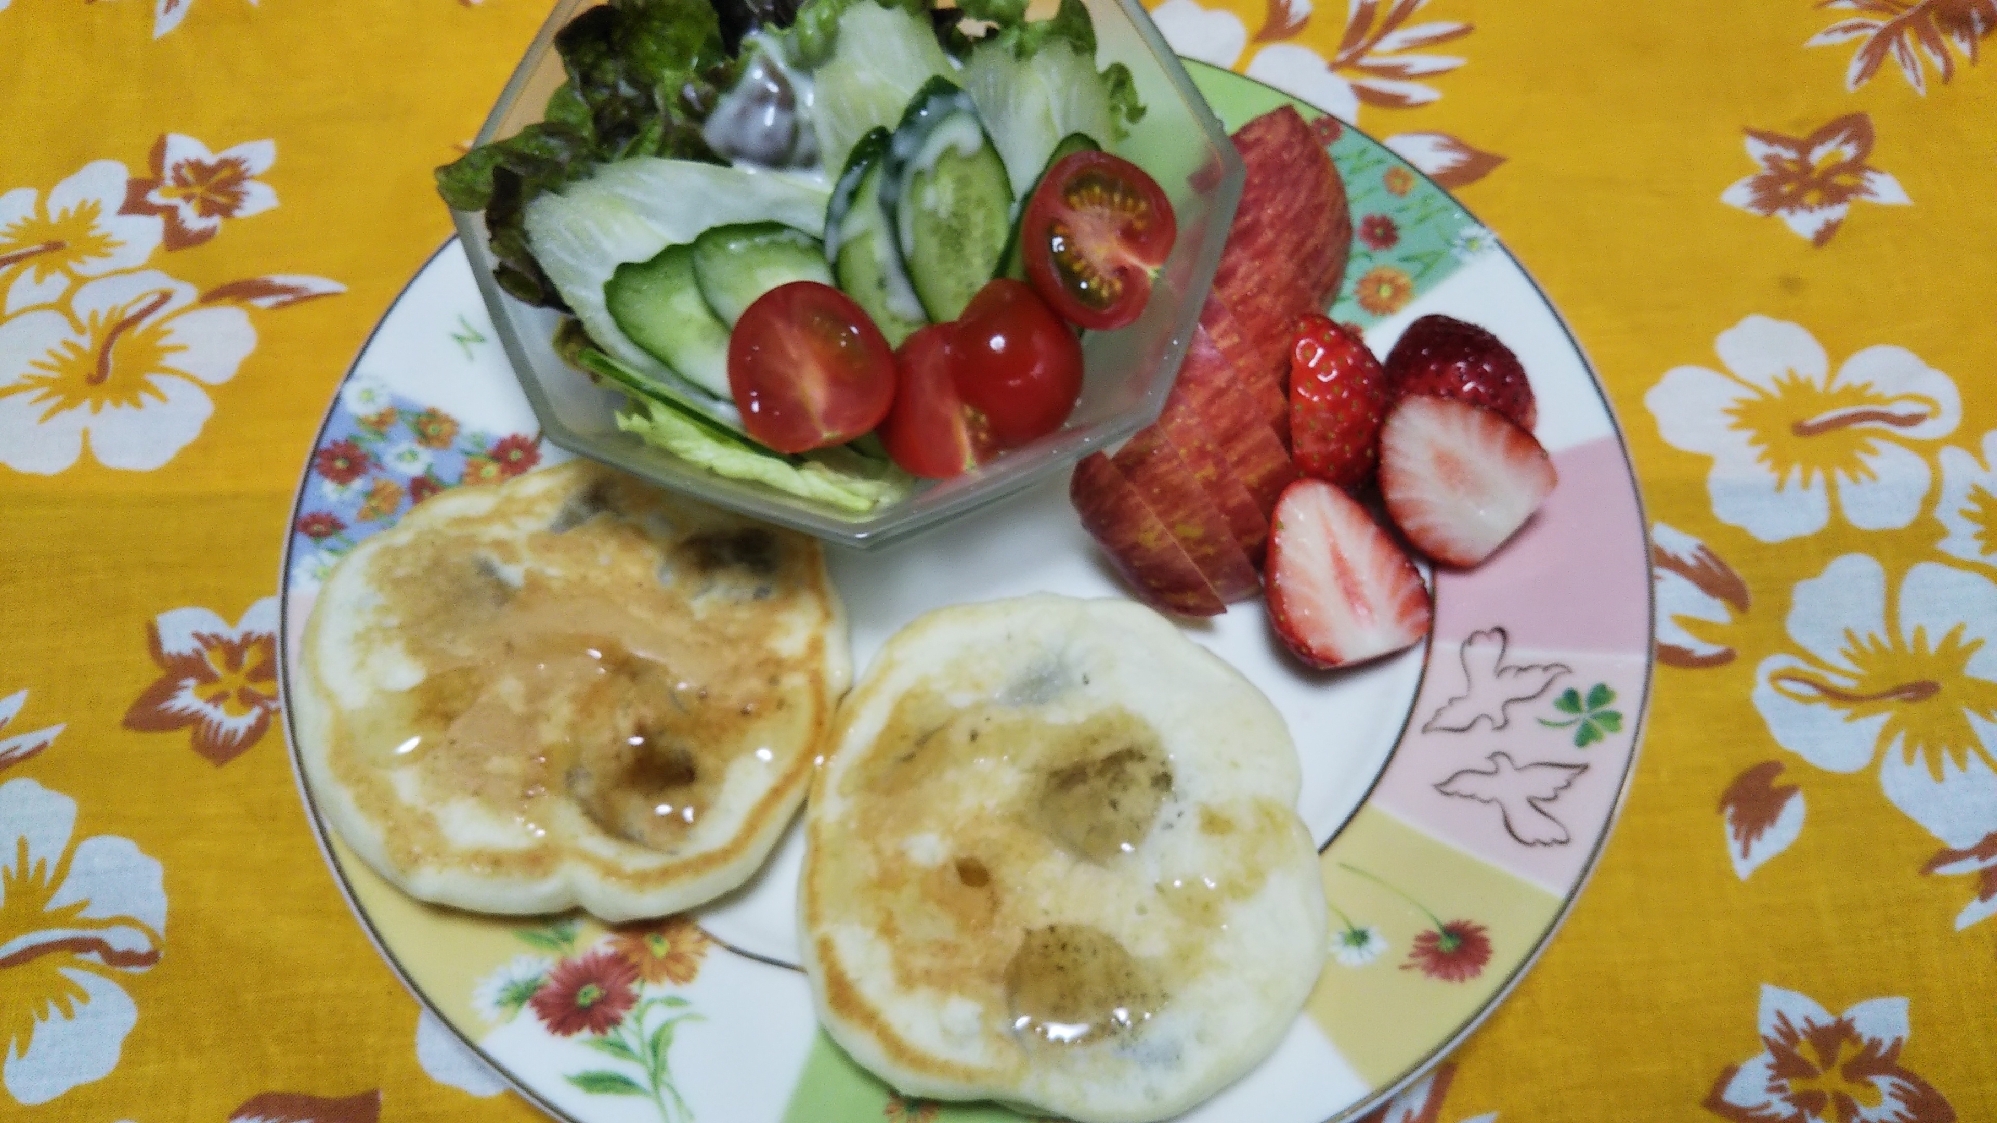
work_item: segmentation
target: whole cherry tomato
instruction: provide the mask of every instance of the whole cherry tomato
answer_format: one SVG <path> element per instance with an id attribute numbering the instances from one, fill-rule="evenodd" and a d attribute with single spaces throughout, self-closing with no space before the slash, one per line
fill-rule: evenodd
<path id="1" fill-rule="evenodd" d="M 887 414 L 895 391 L 894 353 L 872 320 L 856 303 L 835 288 L 814 281 L 796 281 L 768 291 L 747 308 L 734 327 L 728 347 L 728 382 L 749 436 L 779 452 L 794 453 L 844 443 L 873 430 Z"/>
<path id="2" fill-rule="evenodd" d="M 1176 237 L 1176 218 L 1166 194 L 1150 176 L 1131 162 L 1100 151 L 1075 151 L 1048 170 L 1025 208 L 1020 237 L 1026 273 L 1034 287 L 1065 320 L 1087 329 L 1104 330 L 1125 326 L 1138 318 L 1148 300 L 1154 276 L 1167 257 Z"/>
<path id="3" fill-rule="evenodd" d="M 956 343 L 957 326 L 954 322 L 929 325 L 910 335 L 895 354 L 896 387 L 892 405 L 878 434 L 893 461 L 914 475 L 937 479 L 958 475 L 990 458 L 998 450 L 984 416 L 964 403 L 956 387 L 955 370 L 960 360 Z"/>
<path id="4" fill-rule="evenodd" d="M 1083 353 L 1075 334 L 1026 283 L 1002 278 L 987 282 L 955 322 L 955 384 L 963 401 L 986 417 L 993 438 L 1005 448 L 1024 444 L 1057 430 L 1073 410 L 1083 385 Z"/>

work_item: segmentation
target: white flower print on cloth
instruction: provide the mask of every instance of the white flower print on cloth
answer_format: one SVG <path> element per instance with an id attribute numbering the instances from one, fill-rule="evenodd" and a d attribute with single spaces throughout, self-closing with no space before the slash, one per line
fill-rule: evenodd
<path id="1" fill-rule="evenodd" d="M 1684 620 L 1720 625 L 1732 624 L 1736 613 L 1747 613 L 1751 599 L 1745 580 L 1703 542 L 1664 523 L 1654 523 L 1651 531 L 1653 584 L 1656 598 L 1657 658 L 1666 665 L 1688 668 L 1718 667 L 1734 660 L 1736 652 L 1731 646 L 1701 638 L 1687 628 Z"/>
<path id="2" fill-rule="evenodd" d="M 1997 829 L 1997 775 L 1990 746 L 1997 741 L 1997 586 L 1974 572 L 1935 563 L 1915 564 L 1893 592 L 1880 562 L 1865 554 L 1839 556 L 1817 577 L 1797 583 L 1787 624 L 1788 635 L 1803 651 L 1771 655 L 1759 664 L 1753 701 L 1778 743 L 1820 768 L 1848 774 L 1879 762 L 1881 786 L 1889 801 L 1950 848 L 1970 848 Z"/>
<path id="3" fill-rule="evenodd" d="M 1206 8 L 1192 0 L 1167 0 L 1151 10 L 1150 14 L 1159 31 L 1177 54 L 1209 63 L 1222 68 L 1232 68 L 1247 43 L 1247 31 L 1239 17 L 1224 8 Z"/>
<path id="4" fill-rule="evenodd" d="M 28 1105 L 47 1103 L 78 1086 L 103 1078 L 116 1067 L 124 1040 L 138 1021 L 138 1008 L 120 984 L 120 976 L 149 970 L 161 958 L 167 907 L 161 864 L 124 837 L 93 836 L 71 844 L 78 806 L 73 799 L 24 777 L 0 784 L 0 1039 L 7 1043 L 0 1079 L 11 1099 Z"/>
<path id="5" fill-rule="evenodd" d="M 130 179 L 122 209 L 127 214 L 157 215 L 164 220 L 164 245 L 169 250 L 185 249 L 209 240 L 220 230 L 223 220 L 247 217 L 275 208 L 279 202 L 273 188 L 255 177 L 271 169 L 277 155 L 274 140 L 244 142 L 214 154 L 198 139 L 170 132 L 158 139 L 150 155 L 151 177 Z"/>
<path id="6" fill-rule="evenodd" d="M 1708 487 L 1716 517 L 1770 543 L 1812 534 L 1827 525 L 1834 505 L 1851 525 L 1863 529 L 1905 528 L 1918 516 L 1932 481 L 1927 459 L 1908 445 L 1947 436 L 1960 421 L 1960 401 L 1954 381 L 1902 347 L 1881 345 L 1860 349 L 1831 374 L 1825 350 L 1802 326 L 1753 314 L 1718 336 L 1715 346 L 1726 372 L 1688 365 L 1669 370 L 1644 398 L 1667 444 L 1712 458 Z"/>
<path id="7" fill-rule="evenodd" d="M 1248 75 L 1297 96 L 1346 121 L 1356 123 L 1362 104 L 1383 108 L 1408 108 L 1433 103 L 1442 94 L 1415 78 L 1432 78 L 1463 66 L 1462 57 L 1411 53 L 1458 39 L 1472 32 L 1472 24 L 1454 21 L 1409 22 L 1429 0 L 1406 0 L 1390 5 L 1357 2 L 1349 7 L 1336 52 L 1329 60 L 1315 48 L 1287 41 L 1302 31 L 1315 12 L 1311 0 L 1272 0 L 1264 26 L 1253 37 L 1256 42 L 1271 44 L 1258 50 L 1245 69 Z"/>
<path id="8" fill-rule="evenodd" d="M 1946 554 L 1968 561 L 1997 566 L 1997 429 L 1983 434 L 1980 457 L 1968 449 L 1948 447 L 1940 452 L 1941 487 L 1935 514 L 1947 533 L 1937 547 Z"/>
<path id="9" fill-rule="evenodd" d="M 480 1099 L 495 1096 L 506 1090 L 506 1082 L 427 1007 L 419 1011 L 414 1039 L 415 1053 L 419 1064 L 433 1080 L 459 1089 Z"/>
<path id="10" fill-rule="evenodd" d="M 0 194 L 0 311 L 10 315 L 29 307 L 55 303 L 76 281 L 142 266 L 162 242 L 163 224 L 159 216 L 121 214 L 130 174 L 121 162 L 102 160 L 90 163 L 43 194 L 26 186 Z"/>
<path id="11" fill-rule="evenodd" d="M 163 466 L 200 433 L 214 407 L 203 387 L 228 381 L 255 347 L 256 335 L 247 314 L 239 307 L 199 303 L 193 286 L 156 270 L 111 275 L 85 284 L 74 293 L 68 312 L 39 308 L 0 322 L 0 463 L 24 473 L 55 474 L 76 464 L 87 441 L 95 458 L 107 467 L 143 471 Z"/>
<path id="12" fill-rule="evenodd" d="M 1806 995 L 1764 984 L 1757 1019 L 1763 1052 L 1722 1072 L 1702 1105 L 1715 1115 L 1739 1123 L 1952 1123 L 1958 1116 L 1941 1093 L 1920 1076 L 1901 1065 L 1899 1059 L 1910 1033 L 1907 998 L 1877 998 L 1857 1003 L 1836 1017 Z"/>

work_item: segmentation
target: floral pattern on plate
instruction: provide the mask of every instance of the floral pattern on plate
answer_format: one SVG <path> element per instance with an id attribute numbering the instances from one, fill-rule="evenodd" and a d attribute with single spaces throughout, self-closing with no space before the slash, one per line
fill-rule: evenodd
<path id="1" fill-rule="evenodd" d="M 446 488 L 502 481 L 533 469 L 541 460 L 540 436 L 516 432 L 500 436 L 464 429 L 454 417 L 438 408 L 401 400 L 379 383 L 357 378 L 344 388 L 309 466 L 291 539 L 291 587 L 295 592 L 318 588 L 339 558 L 367 537 L 393 525 L 407 511 Z"/>

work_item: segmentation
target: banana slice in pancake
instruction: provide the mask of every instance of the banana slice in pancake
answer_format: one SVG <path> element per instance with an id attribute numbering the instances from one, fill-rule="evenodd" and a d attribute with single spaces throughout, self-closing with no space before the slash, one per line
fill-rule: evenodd
<path id="1" fill-rule="evenodd" d="M 1173 1116 L 1233 1082 L 1272 1050 L 1299 1013 L 1324 961 L 1328 915 L 1311 838 L 1295 812 L 1300 767 L 1283 718 L 1250 682 L 1150 610 L 1128 602 L 1040 596 L 933 611 L 893 636 L 841 710 L 833 748 L 812 785 L 800 895 L 801 945 L 821 1022 L 855 1060 L 910 1096 L 998 1100 L 1088 1123 L 1134 1123 Z"/>
<path id="2" fill-rule="evenodd" d="M 760 865 L 798 806 L 851 673 L 844 614 L 814 541 L 652 489 L 623 474 L 581 461 L 529 473 L 499 486 L 459 488 L 434 497 L 345 557 L 322 587 L 304 634 L 302 675 L 292 702 L 305 772 L 319 807 L 352 848 L 393 883 L 421 899 L 483 912 L 531 915 L 579 906 L 608 921 L 666 914 L 700 904 L 744 882 Z"/>

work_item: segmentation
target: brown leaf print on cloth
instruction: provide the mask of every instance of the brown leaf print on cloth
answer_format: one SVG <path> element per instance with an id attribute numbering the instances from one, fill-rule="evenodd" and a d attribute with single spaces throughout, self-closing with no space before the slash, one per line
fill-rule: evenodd
<path id="1" fill-rule="evenodd" d="M 1997 31 L 1997 0 L 1825 0 L 1819 7 L 1860 13 L 1837 21 L 1805 42 L 1806 48 L 1858 42 L 1846 74 L 1846 89 L 1852 92 L 1875 76 L 1889 57 L 1894 61 L 1910 86 L 1923 96 L 1927 92 L 1926 68 L 1932 64 L 1942 84 L 1953 80 L 1956 64 L 1951 48 L 1973 66 L 1979 59 L 1979 41 Z"/>
<path id="2" fill-rule="evenodd" d="M 379 1123 L 381 1092 L 377 1089 L 345 1097 L 335 1098 L 292 1092 L 266 1092 L 248 1099 L 230 1115 L 228 1123 Z"/>
<path id="3" fill-rule="evenodd" d="M 1833 120 L 1802 138 L 1754 128 L 1745 128 L 1747 153 L 1760 167 L 1759 171 L 1730 185 L 1721 195 L 1721 201 L 1757 215 L 1779 217 L 1794 232 L 1819 247 L 1826 245 L 1840 228 L 1854 200 L 1886 205 L 1909 205 L 1911 201 L 1894 176 L 1866 164 L 1875 143 L 1870 115 L 1856 112 Z"/>
<path id="4" fill-rule="evenodd" d="M 1799 836 L 1806 808 L 1799 786 L 1775 783 L 1785 769 L 1781 761 L 1767 761 L 1752 766 L 1735 778 L 1724 791 L 1717 807 L 1723 817 L 1729 841 L 1729 856 L 1739 877 L 1744 881 L 1754 870 L 1785 849 Z"/>

